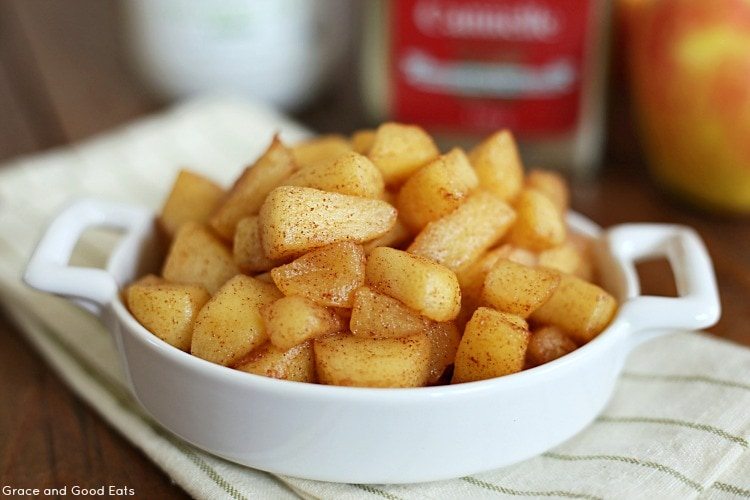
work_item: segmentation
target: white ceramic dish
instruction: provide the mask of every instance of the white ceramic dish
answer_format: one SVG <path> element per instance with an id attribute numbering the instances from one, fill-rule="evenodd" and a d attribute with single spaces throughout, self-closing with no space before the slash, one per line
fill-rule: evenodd
<path id="1" fill-rule="evenodd" d="M 32 287 L 67 297 L 99 316 L 112 333 L 133 394 L 148 413 L 169 431 L 202 449 L 231 461 L 267 471 L 318 480 L 359 483 L 404 483 L 446 479 L 505 466 L 542 453 L 576 434 L 593 420 L 606 404 L 628 353 L 638 343 L 669 330 L 709 327 L 719 319 L 720 307 L 714 275 L 707 252 L 695 231 L 675 225 L 627 224 L 603 231 L 580 215 L 570 214 L 573 229 L 599 237 L 599 266 L 607 288 L 622 302 L 613 324 L 589 344 L 551 363 L 498 379 L 448 386 L 411 389 L 368 389 L 326 386 L 276 380 L 236 371 L 210 363 L 173 348 L 147 331 L 129 314 L 117 291 L 153 264 L 153 214 L 145 209 L 84 199 L 65 209 L 51 224 L 30 260 L 24 280 Z M 84 230 L 95 225 L 124 229 L 126 235 L 111 256 L 106 270 L 68 266 L 69 256 Z M 679 295 L 675 298 L 641 296 L 634 261 L 653 256 L 665 256 L 672 266 Z"/>

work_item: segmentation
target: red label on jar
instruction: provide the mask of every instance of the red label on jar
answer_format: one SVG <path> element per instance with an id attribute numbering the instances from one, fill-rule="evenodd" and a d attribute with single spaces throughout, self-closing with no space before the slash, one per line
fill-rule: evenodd
<path id="1" fill-rule="evenodd" d="M 589 0 L 403 0 L 391 2 L 391 51 L 390 58 L 392 110 L 396 120 L 437 128 L 482 132 L 508 127 L 520 136 L 548 135 L 572 131 L 578 122 L 583 74 L 587 26 L 591 8 Z"/>

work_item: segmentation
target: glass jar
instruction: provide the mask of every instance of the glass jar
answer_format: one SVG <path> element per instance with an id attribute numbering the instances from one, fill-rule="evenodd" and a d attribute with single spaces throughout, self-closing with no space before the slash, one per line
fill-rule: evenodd
<path id="1" fill-rule="evenodd" d="M 371 2 L 365 29 L 363 89 L 371 114 L 377 120 L 390 119 L 423 125 L 437 135 L 468 143 L 480 136 L 501 128 L 510 128 L 518 141 L 524 158 L 528 163 L 584 175 L 592 173 L 600 160 L 602 148 L 606 59 L 608 51 L 609 2 L 600 0 L 408 0 L 392 1 Z"/>
<path id="2" fill-rule="evenodd" d="M 137 68 L 150 85 L 168 98 L 183 97 L 202 92 L 230 92 L 265 101 L 287 110 L 297 109 L 315 97 L 344 53 L 350 24 L 350 16 L 346 0 L 133 0 L 124 3 L 128 21 L 129 43 Z"/>

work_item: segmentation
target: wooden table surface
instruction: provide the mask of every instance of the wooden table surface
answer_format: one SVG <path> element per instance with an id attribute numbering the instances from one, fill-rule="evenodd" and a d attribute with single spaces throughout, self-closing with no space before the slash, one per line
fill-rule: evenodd
<path id="1" fill-rule="evenodd" d="M 81 0 L 54 2 L 35 0 L 0 1 L 0 161 L 70 143 L 157 110 L 166 105 L 150 95 L 130 71 L 122 48 L 119 5 L 113 1 Z M 178 498 L 186 496 L 165 475 L 74 396 L 46 366 L 0 309 L 0 486 L 27 487 L 95 486 L 110 485 L 134 487 L 138 496 L 154 498 Z M 750 218 L 729 220 L 698 213 L 674 203 L 649 184 L 637 146 L 624 102 L 612 99 L 605 166 L 598 180 L 574 185 L 573 207 L 605 226 L 628 221 L 652 221 L 682 223 L 695 227 L 704 239 L 714 261 L 723 305 L 723 318 L 710 332 L 750 346 Z M 348 132 L 366 124 L 356 93 L 348 79 L 342 79 L 330 93 L 296 118 L 316 130 Z M 667 294 L 675 288 L 663 265 L 653 264 L 640 267 L 647 290 Z"/>

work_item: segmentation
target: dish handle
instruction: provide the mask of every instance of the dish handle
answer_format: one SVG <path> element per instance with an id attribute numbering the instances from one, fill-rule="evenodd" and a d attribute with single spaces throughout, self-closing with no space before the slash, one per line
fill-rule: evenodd
<path id="1" fill-rule="evenodd" d="M 685 226 L 668 224 L 622 224 L 606 231 L 603 238 L 606 249 L 605 254 L 614 260 L 621 272 L 622 285 L 626 295 L 621 307 L 621 316 L 629 321 L 634 332 L 638 332 L 634 339 L 638 343 L 657 335 L 678 329 L 694 330 L 709 327 L 717 322 L 721 313 L 721 308 L 715 276 L 708 252 L 698 234 L 692 229 Z M 642 295 L 639 278 L 635 266 L 637 262 L 659 257 L 667 258 L 672 270 L 677 291 L 677 297 L 669 297 Z"/>
<path id="2" fill-rule="evenodd" d="M 107 202 L 91 199 L 82 199 L 65 208 L 49 225 L 28 262 L 23 280 L 31 287 L 67 298 L 84 309 L 101 317 L 105 306 L 118 294 L 118 284 L 112 273 L 107 270 L 89 267 L 70 266 L 69 260 L 79 239 L 87 229 L 97 227 L 120 229 L 126 232 L 113 255 L 137 242 L 145 234 L 151 230 L 153 222 L 153 214 L 145 208 L 119 203 Z"/>

